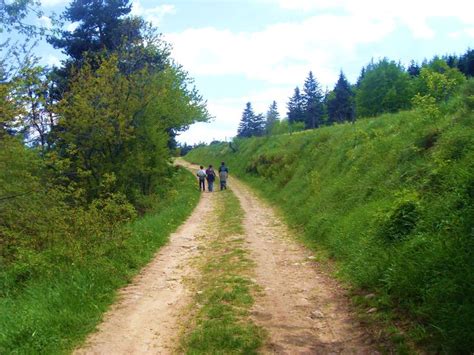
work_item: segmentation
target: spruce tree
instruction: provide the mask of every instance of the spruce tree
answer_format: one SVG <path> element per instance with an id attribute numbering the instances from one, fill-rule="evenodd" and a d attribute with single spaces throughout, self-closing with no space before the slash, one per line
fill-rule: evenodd
<path id="1" fill-rule="evenodd" d="M 420 73 L 420 69 L 421 69 L 419 65 L 413 60 L 412 59 L 409 66 L 407 69 L 407 73 L 412 77 L 417 77 Z"/>
<path id="2" fill-rule="evenodd" d="M 321 123 L 324 112 L 323 101 L 323 94 L 319 84 L 311 71 L 310 71 L 305 81 L 303 91 L 303 106 L 305 126 L 308 129 L 318 128 Z"/>
<path id="3" fill-rule="evenodd" d="M 268 110 L 266 114 L 266 120 L 265 129 L 267 133 L 269 133 L 276 122 L 279 121 L 279 114 L 276 101 L 273 101 Z"/>
<path id="4" fill-rule="evenodd" d="M 332 93 L 329 95 L 328 102 L 328 106 L 329 124 L 340 123 L 346 121 L 351 121 L 354 116 L 354 109 L 353 94 L 350 85 L 342 71 L 341 71 L 337 82 Z"/>
<path id="5" fill-rule="evenodd" d="M 265 130 L 265 119 L 263 114 L 255 114 L 253 110 L 252 106 L 250 102 L 248 102 L 242 114 L 241 120 L 239 124 L 237 137 L 243 137 L 260 136 L 264 134 Z"/>
<path id="6" fill-rule="evenodd" d="M 297 122 L 303 122 L 304 120 L 303 97 L 302 97 L 298 86 L 294 89 L 294 93 L 293 95 L 289 100 L 288 104 L 287 105 L 288 110 L 287 114 L 289 123 L 291 124 Z"/>
<path id="7" fill-rule="evenodd" d="M 474 49 L 468 49 L 464 54 L 460 56 L 458 64 L 458 69 L 467 77 L 473 77 L 474 75 Z"/>
<path id="8" fill-rule="evenodd" d="M 250 126 L 251 136 L 262 136 L 265 132 L 265 119 L 264 115 L 260 113 L 260 114 L 253 115 Z"/>
<path id="9" fill-rule="evenodd" d="M 247 102 L 244 111 L 243 111 L 241 120 L 239 124 L 237 135 L 239 137 L 250 137 L 252 134 L 252 121 L 255 114 L 254 113 L 252 106 L 250 102 Z"/>

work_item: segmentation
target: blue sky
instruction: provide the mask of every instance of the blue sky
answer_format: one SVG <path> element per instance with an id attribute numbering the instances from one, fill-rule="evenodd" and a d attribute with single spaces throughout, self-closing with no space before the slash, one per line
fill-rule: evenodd
<path id="1" fill-rule="evenodd" d="M 172 56 L 194 77 L 197 88 L 208 102 L 209 111 L 216 118 L 210 123 L 194 125 L 179 137 L 180 141 L 189 143 L 206 142 L 216 139 L 222 140 L 234 136 L 246 101 L 252 102 L 256 112 L 265 112 L 272 101 L 276 100 L 283 118 L 286 113 L 286 104 L 296 85 L 301 87 L 310 69 L 323 87 L 332 89 L 341 68 L 351 82 L 355 81 L 362 67 L 372 59 L 385 57 L 408 64 L 411 59 L 419 61 L 437 54 L 464 53 L 468 47 L 474 47 L 474 2 L 464 0 L 438 1 L 397 0 L 389 2 L 381 0 L 209 0 L 184 0 L 170 1 L 134 0 L 132 13 L 143 17 L 157 26 L 173 47 Z M 57 63 L 61 55 L 46 44 L 42 44 L 37 50 L 46 65 Z M 43 0 L 44 10 L 61 12 L 68 0 Z"/>

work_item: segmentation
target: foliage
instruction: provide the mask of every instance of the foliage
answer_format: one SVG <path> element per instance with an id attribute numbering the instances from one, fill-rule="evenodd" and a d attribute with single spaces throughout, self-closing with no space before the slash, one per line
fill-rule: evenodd
<path id="1" fill-rule="evenodd" d="M 152 212 L 143 217 L 125 225 L 119 221 L 129 215 L 123 200 L 110 197 L 96 202 L 86 211 L 62 209 L 63 205 L 57 207 L 45 205 L 31 194 L 16 203 L 19 209 L 32 208 L 30 225 L 23 225 L 22 233 L 29 234 L 30 239 L 35 240 L 39 237 L 48 237 L 49 243 L 44 244 L 41 251 L 33 250 L 29 242 L 17 247 L 18 257 L 13 263 L 0 261 L 0 353 L 68 353 L 91 333 L 101 320 L 103 313 L 114 301 L 117 289 L 125 285 L 155 255 L 156 249 L 164 245 L 168 237 L 188 216 L 197 204 L 199 194 L 195 187 L 195 178 L 188 172 L 179 170 L 174 172 L 174 181 L 165 194 L 155 198 Z M 63 219 L 70 234 L 63 234 L 64 230 L 58 229 L 58 222 L 47 224 L 57 218 Z M 47 213 L 40 211 L 41 207 L 47 208 Z M 106 230 L 114 222 L 115 228 Z M 47 234 L 45 233 L 44 227 L 48 227 Z"/>
<path id="2" fill-rule="evenodd" d="M 464 84 L 465 78 L 459 70 L 455 68 L 449 68 L 445 61 L 437 60 L 428 67 L 422 67 L 416 83 L 418 93 L 424 95 L 429 95 L 439 102 L 445 101 L 453 95 L 460 85 Z"/>
<path id="3" fill-rule="evenodd" d="M 289 134 L 293 134 L 291 133 L 302 131 L 306 128 L 304 122 L 297 122 L 291 123 L 286 119 L 282 120 L 274 123 L 270 132 L 270 135 Z"/>
<path id="4" fill-rule="evenodd" d="M 194 93 L 186 90 L 183 73 L 173 67 L 151 75 L 145 69 L 127 76 L 120 73 L 116 56 L 104 59 L 96 71 L 86 64 L 82 66 L 71 84 L 70 90 L 56 108 L 60 118 L 53 132 L 56 139 L 56 151 L 51 153 L 54 163 L 59 159 L 61 175 L 66 170 L 72 177 L 71 181 L 87 192 L 87 200 L 102 195 L 104 186 L 112 191 L 120 191 L 134 202 L 139 194 L 147 195 L 154 192 L 161 178 L 167 175 L 168 161 L 168 130 L 181 128 L 196 120 L 206 119 L 207 115 L 205 108 Z M 112 179 L 113 184 L 104 185 L 105 179 Z"/>
<path id="5" fill-rule="evenodd" d="M 129 14 L 131 10 L 131 5 L 128 0 L 103 1 L 89 0 L 74 0 L 68 6 L 64 12 L 63 17 L 70 22 L 80 24 L 72 31 L 62 30 L 58 30 L 60 36 L 52 36 L 47 40 L 56 48 L 63 49 L 64 53 L 76 60 L 81 60 L 86 52 L 91 52 L 114 51 L 120 46 L 125 37 L 127 41 L 134 42 L 140 35 L 140 28 L 136 26 L 138 23 L 130 19 L 122 17 Z"/>
<path id="6" fill-rule="evenodd" d="M 379 115 L 383 113 L 396 112 L 400 110 L 409 108 L 413 94 L 410 85 L 409 76 L 400 65 L 387 59 L 383 59 L 376 63 L 371 63 L 366 67 L 364 76 L 359 85 L 355 98 L 357 115 L 359 117 L 370 117 Z"/>
<path id="7" fill-rule="evenodd" d="M 462 96 L 452 98 L 448 106 L 457 111 L 443 111 L 428 119 L 418 110 L 385 115 L 372 119 L 359 120 L 353 124 L 343 124 L 293 135 L 283 134 L 268 138 L 255 138 L 239 141 L 239 149 L 235 152 L 222 145 L 196 149 L 189 153 L 187 160 L 216 162 L 224 160 L 236 175 L 248 182 L 281 209 L 290 225 L 301 230 L 309 244 L 318 249 L 322 247 L 339 262 L 339 274 L 362 292 L 376 294 L 376 307 L 393 319 L 412 320 L 405 332 L 430 352 L 469 353 L 474 349 L 474 339 L 471 331 L 474 327 L 474 304 L 471 296 L 474 292 L 473 234 L 474 206 L 473 194 L 474 160 L 474 123 L 473 100 L 474 85 L 472 80 L 462 87 Z"/>

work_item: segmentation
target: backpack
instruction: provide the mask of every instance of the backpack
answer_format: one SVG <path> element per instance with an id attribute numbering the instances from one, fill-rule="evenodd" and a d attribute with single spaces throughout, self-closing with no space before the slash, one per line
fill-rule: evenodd
<path id="1" fill-rule="evenodd" d="M 215 173 L 213 169 L 208 169 L 207 172 L 207 178 L 209 182 L 213 182 L 215 179 Z"/>

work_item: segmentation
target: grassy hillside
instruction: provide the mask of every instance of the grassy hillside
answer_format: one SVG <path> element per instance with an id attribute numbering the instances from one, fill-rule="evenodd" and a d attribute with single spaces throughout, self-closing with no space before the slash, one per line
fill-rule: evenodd
<path id="1" fill-rule="evenodd" d="M 88 236 L 87 242 L 77 241 L 74 251 L 68 251 L 69 245 L 64 242 L 57 242 L 55 248 L 36 256 L 37 264 L 16 264 L 9 268 L 0 268 L 0 319 L 0 354 L 7 354 L 46 354 L 67 353 L 90 333 L 100 321 L 104 312 L 113 301 L 118 288 L 125 285 L 153 256 L 159 247 L 166 243 L 169 235 L 184 221 L 194 208 L 199 198 L 194 177 L 183 168 L 176 172 L 173 186 L 155 206 L 154 211 L 116 230 L 108 236 L 101 239 L 93 235 Z M 21 283 L 16 280 L 20 266 L 35 275 Z"/>
<path id="2" fill-rule="evenodd" d="M 186 157 L 189 161 L 202 164 L 218 164 L 222 160 L 226 161 L 231 173 L 245 180 L 281 209 L 290 225 L 303 231 L 305 240 L 315 248 L 322 247 L 339 263 L 341 276 L 360 290 L 377 294 L 374 302 L 379 310 L 395 310 L 392 314 L 401 314 L 411 319 L 410 336 L 432 350 L 455 352 L 470 352 L 474 350 L 474 167 L 474 115 L 472 111 L 473 94 L 453 103 L 457 108 L 454 114 L 439 115 L 424 111 L 403 112 L 360 121 L 295 134 L 237 140 L 231 145 L 224 143 L 192 150 Z"/>

